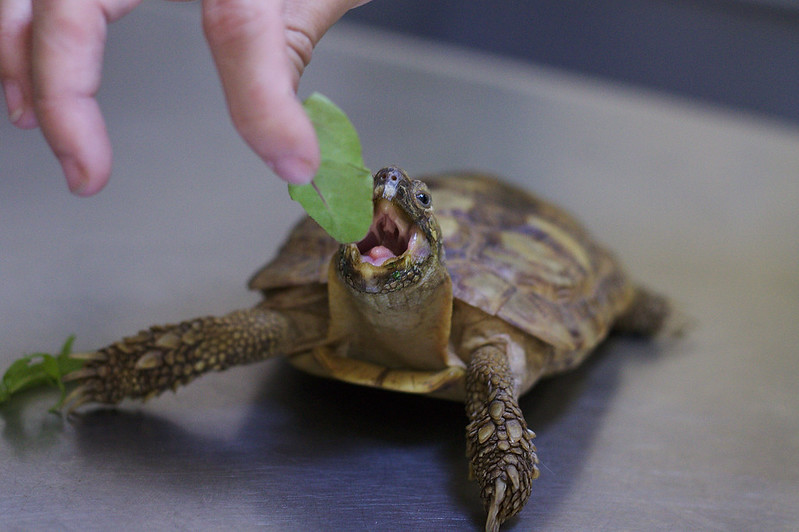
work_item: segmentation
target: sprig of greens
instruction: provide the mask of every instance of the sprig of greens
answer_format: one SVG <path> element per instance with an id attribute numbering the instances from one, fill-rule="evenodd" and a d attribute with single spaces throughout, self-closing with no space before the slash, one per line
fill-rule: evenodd
<path id="1" fill-rule="evenodd" d="M 12 363 L 6 371 L 0 381 L 0 404 L 6 402 L 14 395 L 33 388 L 47 386 L 58 387 L 61 391 L 60 401 L 50 411 L 55 411 L 59 409 L 66 396 L 67 390 L 62 380 L 63 376 L 82 367 L 83 361 L 70 358 L 75 337 L 71 334 L 63 345 L 59 354 L 55 356 L 47 353 L 35 353 L 23 356 Z"/>
<path id="2" fill-rule="evenodd" d="M 307 213 L 336 240 L 343 243 L 358 241 L 368 232 L 372 219 L 372 172 L 364 165 L 361 146 L 356 130 L 344 112 L 326 97 L 318 93 L 314 93 L 302 103 L 313 124 L 319 141 L 321 160 L 320 168 L 310 185 L 289 185 L 290 197 L 301 204 Z"/>

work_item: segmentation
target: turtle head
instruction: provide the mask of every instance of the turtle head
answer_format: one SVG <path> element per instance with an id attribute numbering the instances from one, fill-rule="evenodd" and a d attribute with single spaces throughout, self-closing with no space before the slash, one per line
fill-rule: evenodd
<path id="1" fill-rule="evenodd" d="M 373 201 L 374 211 L 372 224 L 366 236 L 359 242 L 342 246 L 339 253 L 338 270 L 343 280 L 355 290 L 370 293 L 388 293 L 407 288 L 418 283 L 430 273 L 442 268 L 444 254 L 440 228 L 434 216 L 432 196 L 426 184 L 422 181 L 410 179 L 404 171 L 397 167 L 385 167 L 374 175 Z"/>

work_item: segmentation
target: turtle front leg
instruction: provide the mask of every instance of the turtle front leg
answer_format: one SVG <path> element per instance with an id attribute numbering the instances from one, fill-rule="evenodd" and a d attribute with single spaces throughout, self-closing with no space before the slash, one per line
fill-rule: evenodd
<path id="1" fill-rule="evenodd" d="M 262 360 L 289 349 L 293 341 L 291 320 L 278 312 L 257 307 L 252 309 L 236 311 L 221 317 L 202 317 L 172 325 L 155 326 L 94 352 L 74 354 L 74 358 L 86 360 L 82 368 L 65 376 L 64 381 L 78 381 L 78 386 L 64 402 L 71 411 L 88 402 L 115 404 L 126 398 L 150 399 L 168 389 L 174 389 L 209 371 L 220 371 L 232 366 Z"/>
<path id="2" fill-rule="evenodd" d="M 470 472 L 480 485 L 482 498 L 488 514 L 486 525 L 486 532 L 499 531 L 500 524 L 520 511 L 531 494 L 531 483 L 538 475 L 536 449 L 531 440 L 536 436 L 527 426 L 514 392 L 513 379 L 504 347 L 487 345 L 477 349 L 472 356 L 467 377 L 467 394 L 466 407 L 469 423 L 467 427 L 467 456 L 470 462 Z"/>

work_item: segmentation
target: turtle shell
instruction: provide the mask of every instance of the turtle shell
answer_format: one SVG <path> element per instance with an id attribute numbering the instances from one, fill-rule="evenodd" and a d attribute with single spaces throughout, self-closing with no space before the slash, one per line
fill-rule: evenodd
<path id="1" fill-rule="evenodd" d="M 565 211 L 520 189 L 487 175 L 462 173 L 423 178 L 431 190 L 435 212 L 443 233 L 447 267 L 451 276 L 454 297 L 491 315 L 499 318 L 559 349 L 580 350 L 595 345 L 605 336 L 618 313 L 630 303 L 634 289 L 621 268 L 610 253 L 595 243 L 585 229 Z M 338 244 L 309 218 L 304 218 L 294 229 L 274 260 L 254 275 L 249 288 L 265 291 L 314 283 L 326 283 L 329 260 Z"/>

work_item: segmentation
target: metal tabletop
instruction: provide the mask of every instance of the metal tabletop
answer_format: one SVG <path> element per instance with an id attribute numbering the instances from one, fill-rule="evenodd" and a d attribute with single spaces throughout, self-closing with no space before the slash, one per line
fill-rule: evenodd
<path id="1" fill-rule="evenodd" d="M 795 530 L 799 525 L 799 238 L 799 132 L 794 126 L 350 25 L 338 25 L 321 41 L 300 92 L 322 91 L 345 109 L 361 134 L 368 166 L 399 164 L 413 174 L 459 168 L 493 171 L 569 208 L 619 256 L 637 279 L 668 294 L 695 324 L 687 338 L 652 343 L 613 337 L 579 370 L 539 383 L 520 403 L 535 432 L 543 470 L 527 507 L 504 530 Z M 466 478 L 463 405 L 353 386 L 304 375 L 280 360 L 206 376 L 186 388 L 144 404 L 131 402 L 69 420 L 46 412 L 56 396 L 32 392 L 0 410 L 0 529 L 16 530 L 478 530 L 485 522 L 477 487 Z M 244 286 L 249 275 L 270 257 L 301 212 L 280 183 L 239 139 L 230 124 L 194 5 L 147 4 L 111 28 L 101 98 L 115 151 L 114 175 L 107 189 L 91 200 L 71 197 L 39 132 L 18 131 L 3 120 L 0 127 L 0 357 L 3 368 L 23 353 L 56 349 L 74 332 L 77 350 L 92 350 L 152 324 L 226 312 L 258 301 Z"/>

